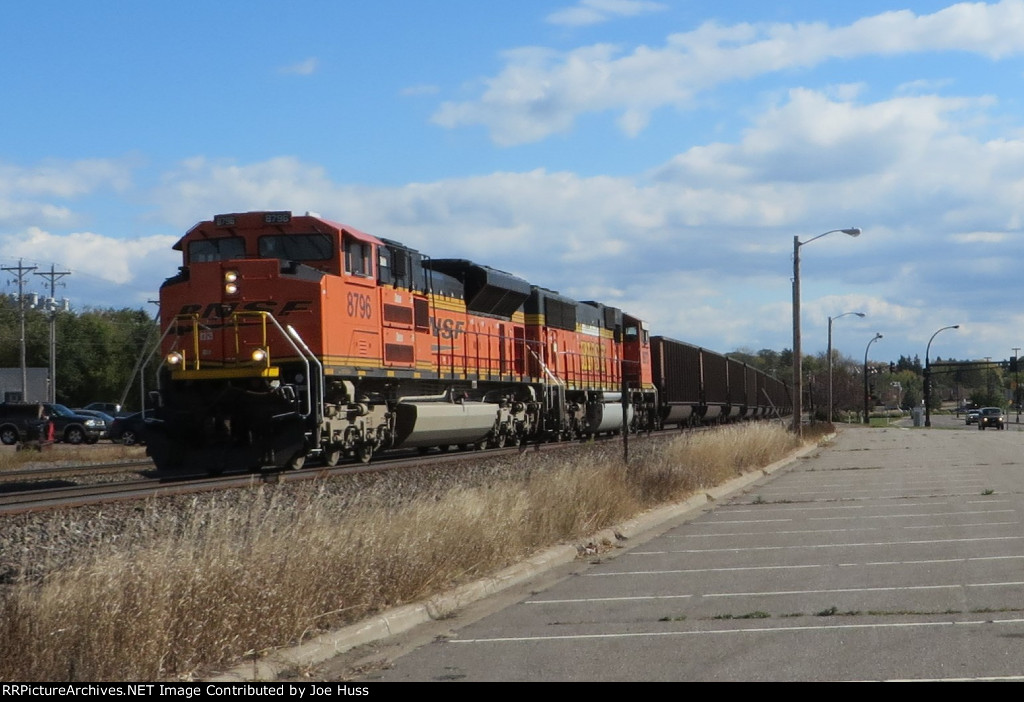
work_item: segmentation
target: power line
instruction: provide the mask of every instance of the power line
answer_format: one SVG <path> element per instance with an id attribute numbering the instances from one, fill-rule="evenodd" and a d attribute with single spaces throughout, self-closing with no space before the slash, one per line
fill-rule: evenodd
<path id="1" fill-rule="evenodd" d="M 51 403 L 56 403 L 56 312 L 57 308 L 55 290 L 58 280 L 72 273 L 68 271 L 56 271 L 53 263 L 49 272 L 38 272 L 34 274 L 49 279 L 50 293 L 46 306 L 49 318 L 49 377 L 48 398 Z"/>
<path id="2" fill-rule="evenodd" d="M 20 258 L 17 267 L 9 266 L 5 266 L 0 269 L 17 274 L 20 329 L 20 356 L 22 391 L 22 400 L 27 399 L 27 383 L 26 346 L 26 338 L 24 295 L 24 280 L 29 272 L 36 270 L 36 266 L 24 266 Z"/>

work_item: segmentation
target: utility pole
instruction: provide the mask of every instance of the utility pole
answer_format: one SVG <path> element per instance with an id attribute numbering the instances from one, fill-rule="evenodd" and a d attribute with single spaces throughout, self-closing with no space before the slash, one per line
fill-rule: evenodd
<path id="1" fill-rule="evenodd" d="M 1016 423 L 1020 424 L 1020 407 L 1021 401 L 1019 383 L 1019 365 L 1020 361 L 1019 356 L 1020 347 L 1013 347 L 1014 355 L 1012 363 L 1014 375 L 1014 403 L 1016 406 Z"/>
<path id="2" fill-rule="evenodd" d="M 47 303 L 47 309 L 49 320 L 49 383 L 48 398 L 50 403 L 56 403 L 56 339 L 55 324 L 57 313 L 57 307 L 55 291 L 57 281 L 65 276 L 70 275 L 71 271 L 56 271 L 52 263 L 49 272 L 38 272 L 34 274 L 49 279 L 50 294 Z"/>
<path id="3" fill-rule="evenodd" d="M 20 353 L 22 401 L 27 401 L 27 375 L 26 352 L 26 327 L 24 301 L 24 279 L 28 273 L 35 270 L 36 266 L 24 266 L 20 258 L 17 267 L 2 267 L 2 270 L 16 273 L 18 286 L 18 301 L 20 325 Z"/>

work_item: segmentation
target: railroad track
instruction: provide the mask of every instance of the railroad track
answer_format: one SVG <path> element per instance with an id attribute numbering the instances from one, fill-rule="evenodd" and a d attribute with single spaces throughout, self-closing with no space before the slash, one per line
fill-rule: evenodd
<path id="1" fill-rule="evenodd" d="M 49 465 L 32 468 L 0 472 L 0 490 L 4 489 L 5 484 L 55 480 L 72 477 L 87 476 L 93 476 L 150 470 L 154 468 L 152 461 L 148 459 L 107 463 L 68 463 L 57 465 Z"/>
<path id="2" fill-rule="evenodd" d="M 513 455 L 527 451 L 568 450 L 578 446 L 577 441 L 535 444 L 482 451 L 460 450 L 422 455 L 415 451 L 396 451 L 369 464 L 354 462 L 332 467 L 312 466 L 295 471 L 270 471 L 259 473 L 232 473 L 214 477 L 202 475 L 162 477 L 153 473 L 153 464 L 149 460 L 104 464 L 64 465 L 0 473 L 0 516 L 210 491 L 243 488 L 261 484 L 311 480 L 338 475 L 406 469 L 421 469 L 427 466 Z M 633 435 L 629 437 L 630 443 L 678 436 L 678 429 L 668 429 L 648 435 Z M 138 478 L 101 481 L 98 477 L 137 472 Z M 596 440 L 621 442 L 621 436 L 607 436 Z"/>

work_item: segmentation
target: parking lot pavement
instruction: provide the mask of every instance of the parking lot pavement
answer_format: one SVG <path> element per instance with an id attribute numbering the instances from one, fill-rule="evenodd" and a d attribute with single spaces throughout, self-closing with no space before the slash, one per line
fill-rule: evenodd
<path id="1" fill-rule="evenodd" d="M 1022 527 L 1024 468 L 1018 431 L 978 431 L 953 417 L 933 416 L 933 428 L 849 428 L 827 446 L 661 533 L 636 539 L 614 557 L 599 557 L 549 571 L 531 583 L 447 614 L 444 618 L 319 668 L 322 679 L 377 681 L 538 681 L 1018 679 L 1024 676 L 1024 531 Z"/>

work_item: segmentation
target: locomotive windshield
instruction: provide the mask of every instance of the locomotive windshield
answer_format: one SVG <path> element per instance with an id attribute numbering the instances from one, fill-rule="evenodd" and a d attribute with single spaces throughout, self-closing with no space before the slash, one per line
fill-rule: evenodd
<path id="1" fill-rule="evenodd" d="M 283 260 L 306 261 L 330 260 L 334 253 L 332 238 L 325 234 L 282 235 L 264 236 L 259 239 L 259 257 L 264 258 L 275 258 Z"/>
<path id="2" fill-rule="evenodd" d="M 236 237 L 198 239 L 188 243 L 189 262 L 196 263 L 218 261 L 245 258 L 245 242 L 243 238 Z"/>

